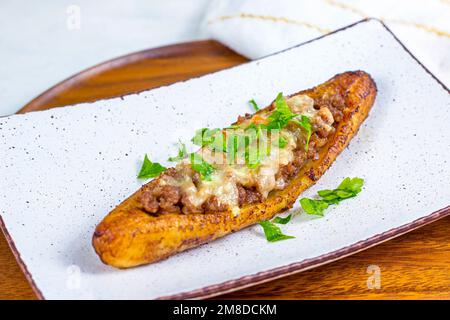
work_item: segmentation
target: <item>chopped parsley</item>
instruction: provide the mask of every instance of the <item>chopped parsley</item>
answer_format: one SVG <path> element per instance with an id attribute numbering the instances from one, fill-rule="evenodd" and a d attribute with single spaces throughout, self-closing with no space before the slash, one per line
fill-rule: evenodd
<path id="1" fill-rule="evenodd" d="M 300 115 L 293 113 L 283 96 L 282 93 L 279 93 L 276 98 L 275 103 L 276 108 L 268 118 L 270 120 L 269 124 L 264 126 L 268 129 L 281 129 L 285 127 L 291 120 L 300 126 L 305 130 L 307 135 L 306 139 L 306 143 L 305 147 L 307 152 L 309 147 L 309 143 L 312 133 L 312 127 L 309 116 L 304 115 Z"/>
<path id="2" fill-rule="evenodd" d="M 204 128 L 197 130 L 194 136 L 191 140 L 195 145 L 202 146 L 209 146 L 211 149 L 226 152 L 227 148 L 226 147 L 226 141 L 225 136 L 221 129 L 217 128 L 213 129 Z"/>
<path id="3" fill-rule="evenodd" d="M 288 142 L 286 138 L 282 136 L 280 136 L 278 140 L 278 147 L 281 148 L 285 148 Z"/>
<path id="4" fill-rule="evenodd" d="M 340 203 L 343 200 L 354 197 L 360 192 L 364 182 L 364 180 L 358 177 L 352 178 L 346 177 L 336 189 L 331 190 L 327 189 L 318 191 L 318 195 L 322 198 L 317 200 L 315 199 L 303 198 L 299 201 L 304 211 L 309 214 L 323 216 L 325 210 L 331 205 Z"/>
<path id="5" fill-rule="evenodd" d="M 326 201 L 322 200 L 316 200 L 307 198 L 303 198 L 299 201 L 302 207 L 305 212 L 311 215 L 315 215 L 322 216 L 324 215 L 324 210 L 328 208 L 329 204 Z"/>
<path id="6" fill-rule="evenodd" d="M 288 221 L 289 223 L 292 217 L 292 214 L 289 214 L 289 215 L 283 218 L 281 217 L 275 217 L 273 220 L 273 222 L 279 224 L 283 224 L 283 225 L 288 223 Z"/>
<path id="7" fill-rule="evenodd" d="M 263 161 L 263 157 L 259 149 L 260 148 L 254 148 L 246 147 L 244 154 L 245 160 L 245 162 L 248 168 L 253 169 L 258 168 L 261 164 L 262 159 Z"/>
<path id="8" fill-rule="evenodd" d="M 258 105 L 257 104 L 254 99 L 251 99 L 249 102 L 249 104 L 253 107 L 255 111 L 259 111 L 260 109 Z"/>
<path id="9" fill-rule="evenodd" d="M 192 169 L 197 172 L 201 174 L 201 179 L 204 180 L 211 181 L 211 176 L 214 171 L 215 170 L 213 166 L 204 160 L 199 154 L 195 153 L 191 153 L 190 156 L 190 160 Z"/>
<path id="10" fill-rule="evenodd" d="M 275 100 L 275 110 L 270 114 L 268 118 L 270 122 L 265 127 L 270 130 L 273 129 L 281 129 L 285 127 L 289 122 L 289 121 L 298 116 L 297 114 L 293 113 L 288 105 L 281 92 L 277 96 Z"/>
<path id="11" fill-rule="evenodd" d="M 215 138 L 215 135 L 222 130 L 218 128 L 212 129 L 207 128 L 203 128 L 196 131 L 194 136 L 191 140 L 195 145 L 202 146 L 208 145 L 214 142 Z"/>
<path id="12" fill-rule="evenodd" d="M 172 162 L 176 162 L 181 160 L 187 157 L 188 153 L 187 152 L 186 146 L 184 143 L 180 142 L 180 147 L 179 147 L 177 156 L 171 157 L 168 158 L 168 161 Z"/>
<path id="13" fill-rule="evenodd" d="M 258 223 L 262 226 L 262 227 L 267 240 L 267 241 L 272 242 L 294 238 L 296 237 L 286 235 L 282 233 L 281 229 L 273 223 L 269 221 L 262 221 Z"/>
<path id="14" fill-rule="evenodd" d="M 216 150 L 224 152 L 227 152 L 227 147 L 226 143 L 227 143 L 225 134 L 221 131 L 217 131 L 219 132 L 216 132 L 213 138 L 214 138 L 214 141 L 208 145 L 212 150 Z"/>
<path id="15" fill-rule="evenodd" d="M 307 135 L 307 139 L 305 147 L 305 149 L 307 152 L 309 147 L 309 143 L 312 133 L 312 124 L 311 126 L 310 118 L 304 115 L 301 115 L 300 120 L 296 120 L 295 123 L 297 123 L 299 125 L 306 131 Z"/>
<path id="16" fill-rule="evenodd" d="M 148 157 L 146 153 L 144 159 L 144 160 L 140 171 L 138 175 L 139 180 L 140 179 L 145 179 L 157 177 L 160 173 L 164 172 L 166 169 L 165 167 L 158 163 L 151 162 Z"/>

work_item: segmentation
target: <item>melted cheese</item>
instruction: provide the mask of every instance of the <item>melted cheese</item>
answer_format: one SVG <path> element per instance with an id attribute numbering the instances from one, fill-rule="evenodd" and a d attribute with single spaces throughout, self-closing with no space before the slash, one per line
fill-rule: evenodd
<path id="1" fill-rule="evenodd" d="M 283 179 L 275 179 L 281 167 L 288 164 L 294 160 L 294 150 L 297 146 L 301 135 L 301 129 L 294 130 L 285 128 L 279 132 L 272 133 L 269 138 L 263 135 L 267 141 L 260 140 L 260 148 L 265 151 L 265 145 L 261 146 L 261 141 L 271 144 L 270 154 L 263 157 L 260 164 L 256 169 L 252 169 L 247 166 L 243 160 L 241 155 L 240 159 L 232 164 L 229 163 L 225 153 L 218 151 L 213 151 L 206 146 L 200 149 L 197 153 L 201 154 L 204 160 L 211 164 L 215 167 L 215 171 L 211 176 L 211 181 L 204 180 L 198 181 L 196 186 L 189 175 L 185 174 L 183 178 L 167 180 L 166 182 L 180 187 L 191 203 L 195 206 L 200 207 L 209 197 L 214 196 L 220 203 L 228 205 L 234 215 L 240 214 L 238 205 L 239 199 L 237 184 L 247 187 L 255 187 L 265 198 L 273 189 L 281 189 L 285 187 L 286 183 Z M 287 102 L 293 112 L 313 117 L 318 113 L 314 108 L 314 100 L 305 95 L 299 95 L 288 99 Z M 176 166 L 180 170 L 188 171 L 183 169 L 190 166 L 189 160 L 185 159 Z M 278 148 L 278 141 L 280 134 L 285 138 L 287 142 L 284 148 Z M 258 115 L 268 117 L 271 112 L 263 112 Z M 244 122 L 252 120 L 245 120 Z"/>

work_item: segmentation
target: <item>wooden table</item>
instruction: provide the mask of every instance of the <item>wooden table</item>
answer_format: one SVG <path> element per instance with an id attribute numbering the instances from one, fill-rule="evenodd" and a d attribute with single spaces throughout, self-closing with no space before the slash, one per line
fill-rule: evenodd
<path id="1" fill-rule="evenodd" d="M 218 297 L 232 299 L 450 299 L 450 216 L 429 225 L 365 251 L 324 266 Z M 89 69 L 55 86 L 25 106 L 20 112 L 39 110 L 120 95 L 168 84 L 243 63 L 247 60 L 214 41 L 202 41 L 143 51 L 113 60 Z M 36 298 L 14 258 L 3 236 L 0 236 L 0 299 L 32 299 Z M 373 274 L 366 273 L 369 266 L 380 267 L 380 289 L 369 289 L 367 285 L 368 278 Z"/>

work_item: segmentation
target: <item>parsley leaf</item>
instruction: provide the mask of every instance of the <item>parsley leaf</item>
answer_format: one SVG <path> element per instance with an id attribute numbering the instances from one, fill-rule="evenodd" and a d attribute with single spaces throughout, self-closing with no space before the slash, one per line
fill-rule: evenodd
<path id="1" fill-rule="evenodd" d="M 193 170 L 198 172 L 201 176 L 201 179 L 204 180 L 211 181 L 211 176 L 214 171 L 215 170 L 213 166 L 204 160 L 199 154 L 195 153 L 190 153 L 190 158 L 191 166 Z"/>
<path id="2" fill-rule="evenodd" d="M 249 104 L 253 107 L 255 111 L 259 111 L 260 109 L 258 105 L 257 104 L 254 99 L 251 99 L 249 102 Z"/>
<path id="3" fill-rule="evenodd" d="M 280 136 L 278 140 L 278 147 L 281 148 L 285 148 L 288 142 L 286 138 L 282 136 Z"/>
<path id="4" fill-rule="evenodd" d="M 257 135 L 256 137 L 251 135 L 245 135 L 244 138 L 245 142 L 245 146 L 244 155 L 246 165 L 251 169 L 255 169 L 259 167 L 263 158 L 263 156 L 260 149 L 258 145 L 254 146 L 255 145 L 251 145 L 253 141 L 257 139 Z"/>
<path id="5" fill-rule="evenodd" d="M 258 223 L 262 226 L 262 227 L 267 240 L 270 242 L 274 242 L 282 240 L 290 239 L 296 237 L 285 235 L 283 234 L 280 228 L 271 222 L 269 221 L 262 221 Z"/>
<path id="6" fill-rule="evenodd" d="M 360 192 L 363 184 L 364 180 L 356 177 L 351 179 L 352 178 L 346 177 L 336 189 L 331 190 L 327 189 L 318 191 L 318 194 L 322 199 L 317 200 L 305 198 L 302 198 L 300 201 L 301 206 L 306 213 L 316 215 L 323 216 L 324 210 L 328 208 L 329 205 L 335 204 L 339 204 L 343 200 L 354 197 Z"/>
<path id="7" fill-rule="evenodd" d="M 361 178 L 356 177 L 351 179 L 348 177 L 346 177 L 338 187 L 339 190 L 344 190 L 346 191 L 355 193 L 355 195 L 359 193 L 360 192 L 364 182 L 365 181 Z"/>
<path id="8" fill-rule="evenodd" d="M 364 181 L 363 179 L 355 177 L 356 178 L 351 179 L 347 176 L 340 184 L 337 189 L 331 190 L 327 190 L 329 189 L 318 191 L 318 195 L 325 201 L 330 204 L 337 204 L 342 200 L 354 197 L 360 192 Z"/>
<path id="9" fill-rule="evenodd" d="M 202 146 L 202 147 L 206 145 L 210 144 L 214 142 L 216 133 L 217 133 L 221 130 L 218 128 L 212 129 L 204 128 L 203 128 L 196 131 L 194 136 L 191 140 L 195 145 Z"/>
<path id="10" fill-rule="evenodd" d="M 324 210 L 328 208 L 329 204 L 326 201 L 322 200 L 316 200 L 307 198 L 303 198 L 299 201 L 304 211 L 309 214 L 314 215 L 323 216 L 324 214 Z"/>
<path id="11" fill-rule="evenodd" d="M 259 150 L 256 150 L 256 155 L 255 152 L 249 149 L 246 149 L 244 154 L 245 160 L 245 162 L 248 168 L 253 169 L 257 169 L 261 164 L 262 159 L 262 155 L 260 154 Z"/>
<path id="12" fill-rule="evenodd" d="M 185 144 L 180 142 L 180 147 L 179 147 L 177 156 L 173 157 L 169 157 L 168 160 L 168 161 L 173 162 L 179 161 L 183 159 L 188 155 L 187 151 L 186 146 Z"/>
<path id="13" fill-rule="evenodd" d="M 197 130 L 194 136 L 191 140 L 194 144 L 202 147 L 208 145 L 213 150 L 219 150 L 225 152 L 227 151 L 226 145 L 226 141 L 225 136 L 221 129 L 217 128 L 213 129 L 203 128 L 198 130 Z"/>
<path id="14" fill-rule="evenodd" d="M 310 120 L 310 118 L 302 114 L 299 121 L 294 121 L 304 129 L 306 129 L 305 130 L 307 134 L 307 139 L 305 147 L 305 148 L 307 152 L 309 147 L 309 143 L 312 133 L 312 126 Z"/>
<path id="15" fill-rule="evenodd" d="M 212 150 L 218 150 L 223 152 L 227 152 L 227 143 L 225 134 L 221 131 L 217 131 L 213 137 L 213 142 L 208 145 Z"/>
<path id="16" fill-rule="evenodd" d="M 289 215 L 283 218 L 281 217 L 275 217 L 273 220 L 274 223 L 281 224 L 286 224 L 291 220 L 292 216 L 292 214 L 289 214 Z"/>
<path id="17" fill-rule="evenodd" d="M 281 92 L 277 96 L 275 100 L 275 105 L 276 109 L 272 112 L 268 118 L 271 121 L 266 126 L 267 129 L 281 129 L 285 127 L 289 122 L 293 118 L 297 117 L 297 114 L 293 113 L 288 105 Z"/>
<path id="18" fill-rule="evenodd" d="M 144 159 L 144 160 L 140 171 L 138 175 L 139 180 L 140 179 L 145 179 L 152 178 L 157 176 L 161 173 L 166 170 L 166 168 L 160 164 L 151 162 L 148 157 L 146 153 Z"/>
<path id="19" fill-rule="evenodd" d="M 270 121 L 268 125 L 266 125 L 266 129 L 282 129 L 292 120 L 297 124 L 302 127 L 303 127 L 307 134 L 307 139 L 305 147 L 307 151 L 309 147 L 309 143 L 312 133 L 312 126 L 309 117 L 304 115 L 300 115 L 293 113 L 283 96 L 282 93 L 279 93 L 275 100 L 275 104 L 276 108 L 268 118 Z M 300 117 L 300 120 L 295 119 L 295 120 L 292 119 Z"/>

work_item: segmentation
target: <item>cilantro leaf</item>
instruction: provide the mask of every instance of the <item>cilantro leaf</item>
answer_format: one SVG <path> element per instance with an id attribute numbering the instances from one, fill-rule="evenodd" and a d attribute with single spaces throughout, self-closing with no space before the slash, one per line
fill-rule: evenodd
<path id="1" fill-rule="evenodd" d="M 290 239 L 296 237 L 285 235 L 283 234 L 280 228 L 271 222 L 269 221 L 262 221 L 258 223 L 262 226 L 262 227 L 267 240 L 270 242 L 274 242 L 282 240 Z"/>
<path id="2" fill-rule="evenodd" d="M 180 147 L 179 147 L 177 156 L 173 157 L 169 157 L 168 160 L 168 161 L 173 162 L 179 161 L 183 159 L 188 155 L 187 151 L 186 146 L 185 144 L 180 142 Z"/>
<path id="3" fill-rule="evenodd" d="M 281 217 L 275 217 L 273 220 L 274 223 L 281 224 L 286 224 L 291 220 L 292 216 L 292 214 L 289 214 L 289 215 L 283 218 Z"/>
<path id="4" fill-rule="evenodd" d="M 190 156 L 190 160 L 192 169 L 197 172 L 201 174 L 201 179 L 204 180 L 211 181 L 211 176 L 214 171 L 215 170 L 213 166 L 204 160 L 199 154 L 195 153 L 191 153 Z"/>
<path id="5" fill-rule="evenodd" d="M 322 200 L 316 200 L 307 198 L 303 198 L 299 201 L 302 207 L 305 212 L 311 215 L 315 215 L 322 216 L 324 215 L 324 210 L 328 208 L 329 204 L 326 201 Z"/>
<path id="6" fill-rule="evenodd" d="M 254 99 L 251 99 L 249 102 L 249 104 L 253 107 L 255 111 L 259 111 L 260 109 L 258 105 L 257 104 Z"/>
<path id="7" fill-rule="evenodd" d="M 139 180 L 140 179 L 145 179 L 152 178 L 157 176 L 161 173 L 166 170 L 166 168 L 160 164 L 151 162 L 148 157 L 146 153 L 144 159 L 144 160 L 140 171 L 138 175 Z"/>
<path id="8" fill-rule="evenodd" d="M 360 192 L 363 184 L 364 180 L 356 177 L 351 179 L 352 178 L 346 177 L 337 188 L 332 190 L 328 189 L 318 191 L 318 195 L 322 198 L 318 200 L 303 198 L 299 201 L 304 211 L 309 214 L 313 214 L 323 216 L 324 210 L 328 208 L 329 205 L 338 204 L 343 200 L 354 197 Z"/>

